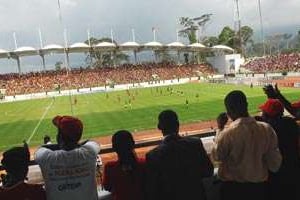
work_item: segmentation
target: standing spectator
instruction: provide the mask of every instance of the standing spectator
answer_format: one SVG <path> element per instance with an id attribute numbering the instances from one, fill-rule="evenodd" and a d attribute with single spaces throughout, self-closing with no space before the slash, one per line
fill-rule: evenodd
<path id="1" fill-rule="evenodd" d="M 220 193 L 221 200 L 235 199 L 252 200 L 260 200 L 266 198 L 266 182 L 268 178 L 268 170 L 275 172 L 279 169 L 281 162 L 281 155 L 278 149 L 277 141 L 277 137 L 273 129 L 266 123 L 262 122 L 258 122 L 248 114 L 248 104 L 245 94 L 241 91 L 232 91 L 226 96 L 224 101 L 228 116 L 231 118 L 232 122 L 229 126 L 224 128 L 224 126 L 227 121 L 224 117 L 224 113 L 220 114 L 217 121 L 221 130 L 217 135 L 215 139 L 215 144 L 212 150 L 212 157 L 215 161 L 219 161 L 219 167 L 218 174 L 222 182 L 221 184 Z"/>
<path id="2" fill-rule="evenodd" d="M 98 199 L 97 189 L 95 177 L 96 167 L 96 158 L 100 148 L 97 142 L 87 141 L 82 144 L 78 143 L 82 135 L 83 129 L 83 123 L 77 118 L 69 116 L 58 116 L 53 119 L 53 122 L 58 129 L 58 133 L 57 137 L 59 150 L 52 150 L 46 146 L 40 147 L 35 154 L 35 160 L 40 166 L 45 183 L 46 192 L 47 196 L 47 200 L 67 200 L 65 199 L 80 200 L 84 199 L 93 200 Z"/>
<path id="3" fill-rule="evenodd" d="M 264 104 L 259 107 L 262 111 L 262 120 L 270 124 L 277 134 L 280 152 L 282 153 L 282 163 L 280 169 L 275 173 L 270 172 L 269 183 L 269 189 L 270 199 L 274 200 L 285 199 L 300 199 L 299 191 L 300 185 L 299 181 L 300 179 L 300 158 L 298 152 L 299 147 L 298 144 L 298 139 L 300 134 L 298 125 L 294 119 L 290 117 L 283 116 L 284 107 L 281 102 L 277 99 L 268 99 Z"/>
<path id="4" fill-rule="evenodd" d="M 146 195 L 149 200 L 178 200 L 187 199 L 191 200 L 206 199 L 206 195 L 202 181 L 202 178 L 212 176 L 213 174 L 213 166 L 206 152 L 200 139 L 192 138 L 184 138 L 179 135 L 179 121 L 176 113 L 171 110 L 165 110 L 159 114 L 158 121 L 158 129 L 162 131 L 164 138 L 160 145 L 146 154 L 147 172 L 147 182 Z"/>
<path id="5" fill-rule="evenodd" d="M 114 200 L 144 200 L 144 194 L 143 190 L 145 171 L 145 160 L 137 157 L 137 156 L 134 150 L 134 145 L 135 143 L 131 133 L 125 130 L 122 130 L 115 133 L 112 138 L 112 146 L 114 150 L 118 156 L 118 160 L 109 162 L 105 165 L 104 170 L 104 174 L 103 185 L 105 189 L 111 192 Z"/>
<path id="6" fill-rule="evenodd" d="M 0 199 L 3 200 L 9 199 L 16 200 L 46 200 L 46 195 L 42 185 L 34 184 L 30 184 L 26 183 L 27 176 L 28 170 L 28 166 L 30 159 L 30 153 L 28 147 L 25 142 L 23 147 L 14 147 L 3 153 L 3 157 L 1 163 L 5 170 L 7 174 L 3 178 L 2 183 L 2 187 L 0 187 Z"/>
<path id="7" fill-rule="evenodd" d="M 272 85 L 268 85 L 263 88 L 264 91 L 268 97 L 268 98 L 279 99 L 284 106 L 287 111 L 296 118 L 299 119 L 300 119 L 300 100 L 299 102 L 291 103 L 282 95 L 276 84 L 275 87 L 275 89 Z"/>

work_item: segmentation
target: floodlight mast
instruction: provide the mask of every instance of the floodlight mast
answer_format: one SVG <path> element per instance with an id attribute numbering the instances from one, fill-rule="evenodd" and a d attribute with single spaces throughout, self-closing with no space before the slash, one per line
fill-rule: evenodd
<path id="1" fill-rule="evenodd" d="M 64 29 L 63 24 L 62 14 L 61 9 L 60 0 L 58 0 L 58 6 L 59 20 L 61 27 L 61 28 L 63 31 L 63 36 L 65 45 L 64 47 L 65 59 L 66 69 L 67 77 L 69 74 L 69 69 L 70 71 L 69 62 L 69 57 L 67 49 L 68 48 L 67 35 L 67 31 L 68 30 Z M 69 98 L 70 104 L 71 114 L 74 115 L 73 105 L 72 98 L 71 90 L 69 88 Z M 70 81 L 69 80 L 68 85 L 70 85 Z"/>
<path id="2" fill-rule="evenodd" d="M 262 13 L 261 6 L 261 2 L 262 1 L 258 0 L 258 4 L 259 12 L 260 19 L 261 33 L 261 37 L 263 48 L 263 55 L 264 57 L 266 52 L 265 43 L 264 29 L 263 24 Z"/>
<path id="3" fill-rule="evenodd" d="M 242 54 L 243 52 L 242 42 L 241 31 L 241 24 L 240 13 L 239 4 L 239 0 L 234 0 L 235 4 L 235 15 L 236 15 L 234 20 L 236 21 L 234 22 L 235 28 L 235 32 L 238 33 L 238 45 L 241 51 Z"/>

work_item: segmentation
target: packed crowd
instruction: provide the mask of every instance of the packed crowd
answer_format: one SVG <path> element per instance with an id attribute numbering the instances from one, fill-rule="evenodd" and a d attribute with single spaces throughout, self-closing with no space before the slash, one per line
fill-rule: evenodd
<path id="1" fill-rule="evenodd" d="M 261 116 L 251 117 L 248 112 L 247 98 L 243 92 L 238 90 L 232 91 L 227 94 L 224 100 L 226 112 L 221 113 L 217 118 L 218 128 L 210 158 L 199 138 L 179 136 L 179 129 L 180 123 L 176 112 L 169 110 L 162 111 L 158 117 L 158 128 L 164 137 L 161 144 L 149 151 L 145 158 L 139 158 L 134 149 L 135 142 L 130 132 L 125 130 L 117 131 L 112 137 L 112 146 L 117 155 L 117 160 L 106 163 L 104 167 L 103 187 L 112 194 L 112 200 L 179 200 L 186 199 L 193 200 L 206 199 L 207 192 L 204 187 L 202 179 L 213 176 L 214 167 L 213 162 L 218 162 L 218 175 L 220 186 L 220 200 L 232 199 L 255 200 L 299 199 L 300 176 L 299 127 L 295 119 L 300 119 L 300 102 L 291 104 L 281 93 L 279 89 L 270 85 L 264 88 L 268 100 L 259 107 L 262 112 Z M 26 179 L 30 155 L 27 144 L 22 147 L 15 147 L 5 152 L 1 163 L 7 173 L 2 179 L 2 185 L 0 189 L 0 199 L 39 200 L 84 200 L 98 200 L 95 177 L 96 169 L 96 159 L 101 147 L 96 142 L 90 141 L 79 142 L 83 132 L 84 126 L 80 119 L 70 116 L 56 116 L 52 121 L 57 128 L 57 144 L 46 144 L 40 147 L 35 153 L 35 160 L 41 169 L 45 184 L 41 185 L 27 184 Z M 295 118 L 283 116 L 285 107 Z"/>
<path id="2" fill-rule="evenodd" d="M 109 82 L 112 82 L 116 84 L 131 83 L 146 82 L 151 81 L 154 75 L 160 79 L 163 80 L 178 78 L 183 78 L 197 76 L 201 73 L 206 74 L 211 74 L 214 72 L 211 66 L 205 64 L 177 65 L 170 63 L 163 63 L 159 64 L 153 63 L 148 63 L 146 64 L 126 64 L 116 67 L 106 67 L 90 69 L 73 69 L 67 72 L 66 70 L 41 72 L 23 74 L 19 76 L 19 74 L 8 74 L 0 75 L 0 79 L 2 83 L 2 89 L 6 89 L 6 95 L 12 95 L 33 93 L 54 91 L 56 89 L 62 89 L 60 90 L 71 89 L 86 88 L 103 86 Z"/>
<path id="3" fill-rule="evenodd" d="M 249 70 L 253 72 L 259 73 L 270 72 L 299 72 L 300 70 L 300 54 L 298 53 L 292 53 L 290 54 L 283 54 L 268 56 L 261 58 L 254 59 L 247 63 L 244 67 Z"/>

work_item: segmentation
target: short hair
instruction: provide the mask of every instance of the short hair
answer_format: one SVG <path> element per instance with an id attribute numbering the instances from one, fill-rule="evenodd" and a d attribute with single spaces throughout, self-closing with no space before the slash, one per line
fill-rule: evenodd
<path id="1" fill-rule="evenodd" d="M 167 132 L 172 133 L 170 132 L 176 133 L 178 132 L 179 124 L 178 116 L 177 115 L 175 111 L 171 110 L 165 110 L 161 112 L 158 117 L 158 129 L 159 129 L 164 132 Z"/>
<path id="2" fill-rule="evenodd" d="M 239 115 L 243 115 L 247 113 L 248 113 L 248 105 L 246 96 L 242 91 L 238 90 L 234 90 L 227 94 L 227 95 L 224 100 L 224 103 L 226 107 L 228 113 L 231 113 Z"/>

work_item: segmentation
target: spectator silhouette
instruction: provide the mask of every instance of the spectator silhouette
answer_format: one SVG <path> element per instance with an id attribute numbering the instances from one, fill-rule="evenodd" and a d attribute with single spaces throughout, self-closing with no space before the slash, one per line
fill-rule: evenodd
<path id="1" fill-rule="evenodd" d="M 286 110 L 293 116 L 298 119 L 300 119 L 300 101 L 292 103 L 291 103 L 283 96 L 278 87 L 276 83 L 274 88 L 272 85 L 268 85 L 263 88 L 264 91 L 268 98 L 279 99 L 280 101 L 283 105 Z"/>
<path id="2" fill-rule="evenodd" d="M 270 199 L 274 200 L 285 199 L 300 199 L 299 193 L 298 189 L 300 188 L 299 179 L 300 181 L 300 160 L 298 152 L 299 147 L 298 144 L 298 139 L 300 134 L 298 125 L 294 119 L 290 117 L 283 116 L 284 107 L 281 102 L 277 99 L 268 99 L 264 104 L 259 107 L 262 111 L 262 120 L 270 124 L 276 132 L 278 139 L 279 148 L 283 158 L 281 166 L 279 170 L 275 173 L 270 172 L 268 188 L 269 189 Z"/>
<path id="3" fill-rule="evenodd" d="M 51 139 L 49 135 L 45 135 L 43 139 L 44 140 L 44 144 L 47 145 L 52 144 L 51 141 Z"/>
<path id="4" fill-rule="evenodd" d="M 184 138 L 179 135 L 179 121 L 176 113 L 171 110 L 165 110 L 159 114 L 158 121 L 158 129 L 162 131 L 164 138 L 161 144 L 146 154 L 146 159 L 147 171 L 146 178 L 147 182 L 146 191 L 147 198 L 150 200 L 178 200 L 187 199 L 191 200 L 206 199 L 206 195 L 202 181 L 202 178 L 212 176 L 213 174 L 213 166 L 206 152 L 200 139 L 190 137 Z"/>
<path id="5" fill-rule="evenodd" d="M 137 156 L 134 150 L 134 146 L 135 142 L 130 132 L 124 130 L 120 130 L 113 135 L 112 140 L 112 146 L 118 157 L 118 161 L 111 161 L 107 163 L 104 168 L 104 175 L 103 184 L 104 188 L 112 193 L 112 200 L 140 200 L 144 199 L 143 187 L 144 183 L 145 169 L 145 160 L 137 157 Z"/>
<path id="6" fill-rule="evenodd" d="M 40 166 L 45 183 L 46 192 L 47 196 L 47 200 L 66 200 L 64 199 L 80 200 L 85 199 L 94 200 L 98 199 L 97 189 L 95 177 L 96 169 L 96 158 L 100 148 L 96 142 L 88 141 L 79 144 L 83 130 L 83 123 L 77 118 L 69 116 L 58 116 L 53 119 L 54 124 L 58 129 L 57 137 L 59 149 L 54 151 L 53 149 L 43 146 L 38 149 L 35 154 L 35 160 Z"/>
<path id="7" fill-rule="evenodd" d="M 3 157 L 1 163 L 5 170 L 7 174 L 2 177 L 2 187 L 0 187 L 0 199 L 32 200 L 46 200 L 46 195 L 42 185 L 34 184 L 30 184 L 26 183 L 27 176 L 28 170 L 28 166 L 30 159 L 30 153 L 28 147 L 25 142 L 23 147 L 14 147 L 10 149 L 3 153 Z"/>
<path id="8" fill-rule="evenodd" d="M 221 131 L 217 133 L 215 140 L 215 144 L 212 150 L 212 158 L 219 163 L 218 175 L 222 181 L 220 191 L 220 196 L 222 200 L 235 199 L 251 200 L 255 199 L 258 200 L 266 198 L 266 182 L 268 178 L 268 170 L 275 172 L 279 169 L 281 162 L 281 155 L 278 149 L 277 142 L 277 137 L 271 126 L 263 122 L 258 122 L 248 114 L 248 104 L 245 94 L 241 91 L 232 91 L 226 96 L 224 101 L 228 116 L 231 118 L 232 122 L 228 127 L 223 126 L 229 121 L 224 117 L 224 113 L 221 113 L 217 121 Z"/>

